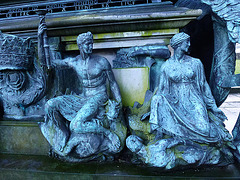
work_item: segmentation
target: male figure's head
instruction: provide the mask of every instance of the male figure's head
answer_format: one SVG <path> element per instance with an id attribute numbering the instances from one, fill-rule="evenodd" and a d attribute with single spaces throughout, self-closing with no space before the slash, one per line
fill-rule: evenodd
<path id="1" fill-rule="evenodd" d="M 87 57 L 92 53 L 93 45 L 93 36 L 91 32 L 88 32 L 86 33 L 79 34 L 78 38 L 77 36 L 77 44 L 79 48 L 80 52 L 80 54 L 85 60 L 85 57 Z"/>

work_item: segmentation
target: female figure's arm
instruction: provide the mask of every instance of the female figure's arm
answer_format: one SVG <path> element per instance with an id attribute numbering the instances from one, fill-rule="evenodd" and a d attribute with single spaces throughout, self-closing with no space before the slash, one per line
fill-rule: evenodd
<path id="1" fill-rule="evenodd" d="M 166 62 L 161 66 L 160 73 L 159 84 L 157 89 L 156 94 L 162 94 L 164 92 L 169 91 L 169 83 L 167 79 L 168 79 L 166 74 L 166 70 L 167 66 L 166 67 Z"/>
<path id="2" fill-rule="evenodd" d="M 153 46 L 149 46 L 143 47 L 137 49 L 128 55 L 132 57 L 136 56 L 145 55 L 155 58 L 159 58 L 166 59 L 170 57 L 170 53 L 169 49 L 165 46 L 159 46 L 161 45 L 156 46 L 157 45 Z"/>
<path id="3" fill-rule="evenodd" d="M 205 74 L 204 72 L 204 68 L 200 60 L 197 59 L 196 64 L 197 64 L 198 74 L 198 83 L 200 87 L 199 87 L 202 94 L 203 99 L 206 105 L 206 108 L 211 111 L 219 118 L 223 120 L 227 119 L 227 118 L 224 114 L 217 106 L 214 98 L 211 92 L 211 90 L 206 80 Z"/>

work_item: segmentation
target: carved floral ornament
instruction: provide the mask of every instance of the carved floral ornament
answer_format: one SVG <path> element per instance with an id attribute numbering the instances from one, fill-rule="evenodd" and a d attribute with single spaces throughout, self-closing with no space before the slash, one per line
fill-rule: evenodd
<path id="1" fill-rule="evenodd" d="M 6 84 L 10 89 L 14 90 L 18 90 L 22 89 L 22 88 L 25 84 L 26 80 L 26 76 L 24 72 L 20 71 L 7 71 L 5 72 L 0 72 L 0 82 L 2 85 Z"/>
<path id="2" fill-rule="evenodd" d="M 11 71 L 7 73 L 6 76 L 6 84 L 12 89 L 16 90 L 20 90 L 24 85 L 26 78 L 24 73 L 20 71 L 18 72 L 13 72 L 15 71 L 11 72 Z"/>

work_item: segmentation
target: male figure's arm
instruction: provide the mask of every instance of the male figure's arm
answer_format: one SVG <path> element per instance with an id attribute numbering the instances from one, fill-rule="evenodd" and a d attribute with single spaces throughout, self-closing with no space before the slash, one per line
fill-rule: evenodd
<path id="1" fill-rule="evenodd" d="M 44 47 L 43 36 L 44 32 L 48 31 L 47 30 L 46 24 L 42 22 L 40 22 L 40 24 L 38 28 L 38 56 L 40 60 L 40 61 L 43 65 L 46 61 L 45 59 L 46 59 L 44 51 Z M 58 59 L 56 60 L 52 60 L 53 65 L 55 66 L 59 66 L 61 68 L 68 68 L 69 66 L 69 62 L 73 60 L 73 58 L 67 58 L 63 60 Z"/>
<path id="2" fill-rule="evenodd" d="M 62 60 L 56 59 L 58 60 L 53 60 L 52 62 L 55 67 L 58 67 L 62 69 L 71 67 L 70 63 L 71 64 L 70 62 L 74 59 L 72 58 L 67 58 Z"/>
<path id="3" fill-rule="evenodd" d="M 106 67 L 106 73 L 109 81 L 110 87 L 110 89 L 114 98 L 117 102 L 121 103 L 121 96 L 120 92 L 119 87 L 116 81 L 113 73 L 112 70 L 110 63 L 105 59 L 106 62 L 104 63 Z"/>
<path id="4" fill-rule="evenodd" d="M 44 65 L 45 65 L 46 59 L 44 49 L 43 35 L 47 30 L 46 24 L 41 21 L 40 20 L 40 24 L 38 28 L 38 57 L 40 61 L 41 64 Z"/>

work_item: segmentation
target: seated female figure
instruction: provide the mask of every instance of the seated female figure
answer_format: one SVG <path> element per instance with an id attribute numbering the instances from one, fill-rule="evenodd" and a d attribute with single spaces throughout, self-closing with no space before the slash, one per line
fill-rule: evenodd
<path id="1" fill-rule="evenodd" d="M 214 143 L 224 141 L 231 141 L 231 136 L 224 126 L 223 122 L 226 118 L 223 112 L 219 109 L 217 107 L 209 86 L 206 81 L 203 66 L 200 60 L 186 55 L 187 52 L 190 45 L 190 36 L 184 33 L 178 33 L 171 39 L 170 44 L 174 51 L 174 55 L 161 66 L 161 73 L 160 82 L 157 93 L 153 98 L 151 104 L 151 113 L 150 118 L 151 130 L 157 132 L 158 136 L 167 135 L 174 137 L 178 137 L 182 139 L 195 141 L 201 143 Z"/>

